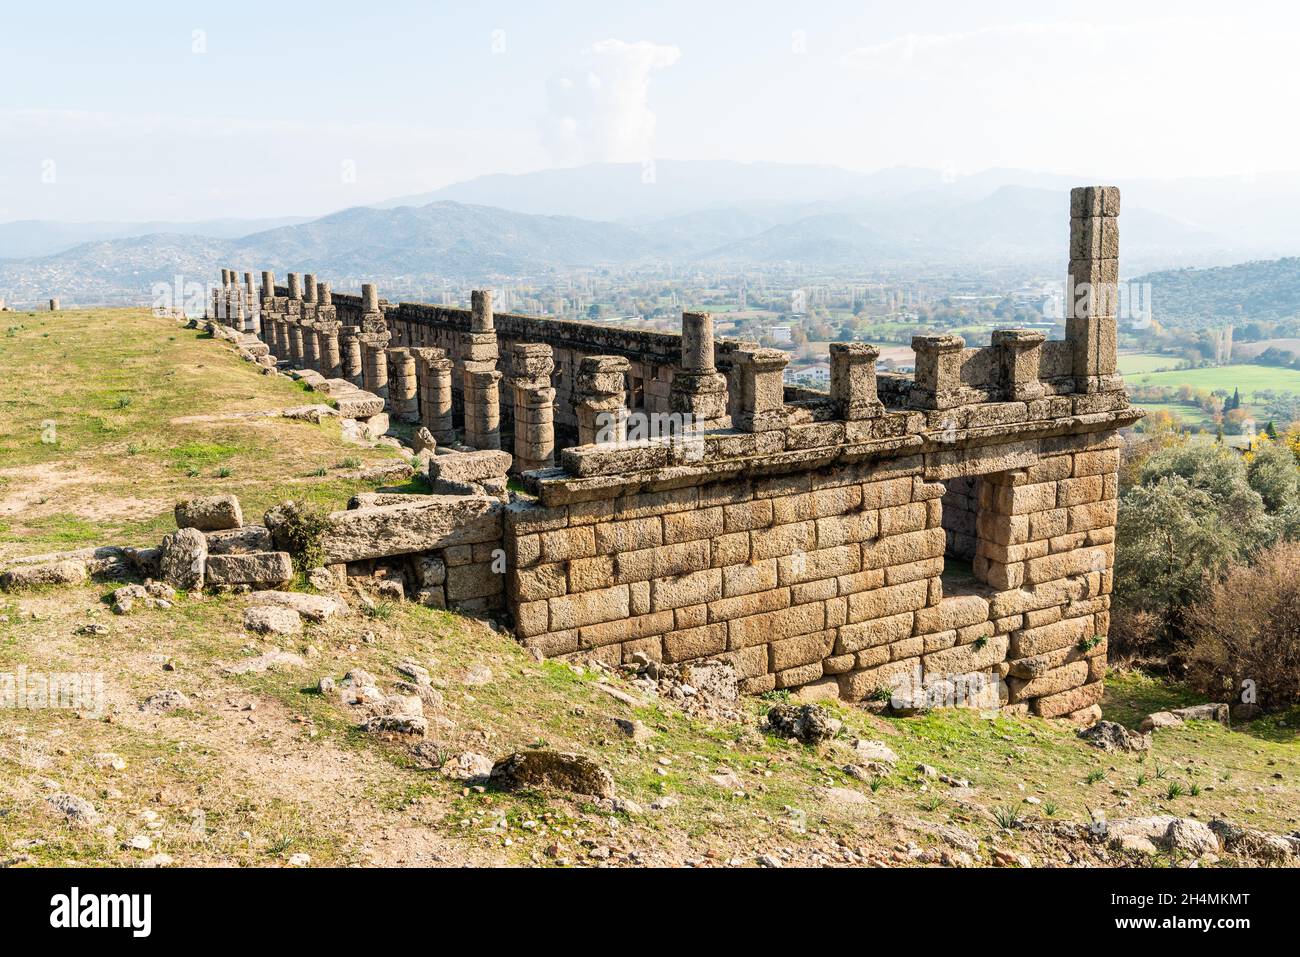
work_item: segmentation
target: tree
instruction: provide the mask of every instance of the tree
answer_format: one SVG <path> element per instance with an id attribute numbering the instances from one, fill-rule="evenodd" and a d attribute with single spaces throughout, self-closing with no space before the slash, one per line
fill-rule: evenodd
<path id="1" fill-rule="evenodd" d="M 1158 636 L 1165 644 L 1182 637 L 1184 610 L 1203 595 L 1206 581 L 1217 577 L 1230 563 L 1246 561 L 1255 551 L 1275 540 L 1279 534 L 1275 521 L 1267 513 L 1262 495 L 1249 483 L 1246 463 L 1234 452 L 1223 447 L 1182 444 L 1154 452 L 1137 469 L 1137 482 L 1120 498 L 1114 586 L 1117 639 L 1122 645 L 1126 622 L 1145 616 L 1156 619 Z"/>
<path id="2" fill-rule="evenodd" d="M 1188 679 L 1193 686 L 1215 700 L 1237 698 L 1245 686 L 1254 688 L 1258 704 L 1267 710 L 1289 707 L 1300 698 L 1300 578 L 1295 571 L 1300 562 L 1300 543 L 1283 543 L 1263 554 L 1253 566 L 1233 565 L 1222 579 L 1210 586 L 1204 599 L 1188 610 L 1187 626 L 1192 643 L 1187 651 Z"/>

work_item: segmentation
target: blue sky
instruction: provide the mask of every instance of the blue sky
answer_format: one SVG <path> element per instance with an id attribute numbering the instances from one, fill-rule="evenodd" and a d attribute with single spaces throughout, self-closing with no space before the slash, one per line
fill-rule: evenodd
<path id="1" fill-rule="evenodd" d="M 663 2 L 649 3 L 232 3 L 56 3 L 9 5 L 0 30 L 0 219 L 175 219 L 315 213 L 430 189 L 470 176 L 599 161 L 659 158 L 830 163 L 863 170 L 909 164 L 971 173 L 995 165 L 1102 176 L 1228 175 L 1300 167 L 1300 137 L 1290 119 L 1300 88 L 1291 53 L 1298 14 L 1272 5 L 1224 4 L 1034 3 Z"/>

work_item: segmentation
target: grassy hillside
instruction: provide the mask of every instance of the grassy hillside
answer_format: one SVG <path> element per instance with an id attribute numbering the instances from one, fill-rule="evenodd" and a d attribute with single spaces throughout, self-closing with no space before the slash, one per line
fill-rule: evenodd
<path id="1" fill-rule="evenodd" d="M 736 719 L 696 717 L 615 675 L 585 666 L 533 660 L 511 637 L 481 622 L 413 605 L 351 601 L 352 613 L 280 639 L 259 637 L 243 630 L 244 596 L 182 595 L 174 607 L 113 616 L 104 599 L 116 583 L 0 595 L 0 673 L 90 672 L 102 675 L 107 712 L 87 719 L 67 710 L 0 710 L 0 861 L 15 865 L 286 864 L 305 853 L 313 865 L 597 864 L 602 865 L 1126 864 L 1150 861 L 1087 841 L 1075 824 L 1152 813 L 1219 816 L 1282 833 L 1300 826 L 1300 752 L 1295 717 L 1263 720 L 1234 730 L 1200 722 L 1158 732 L 1150 755 L 1105 754 L 1079 740 L 1070 726 L 965 710 L 888 718 L 832 703 L 845 728 L 834 741 L 813 748 L 766 734 L 757 721 L 772 701 L 748 699 Z M 281 408 L 304 398 L 287 380 L 261 377 L 226 346 L 146 315 L 118 312 L 19 318 L 25 328 L 3 342 L 10 376 L 0 465 L 10 506 L 6 546 L 13 553 L 122 539 L 156 542 L 175 497 L 196 490 L 236 490 L 252 513 L 280 496 L 305 494 L 341 506 L 358 481 L 313 473 L 359 453 L 340 444 L 333 430 L 279 418 L 217 423 L 189 418 L 230 409 Z M 580 752 L 610 770 L 620 801 L 614 804 L 551 792 L 507 792 L 450 777 L 437 768 L 470 751 L 492 759 L 537 746 Z M 390 690 L 404 661 L 422 665 L 432 676 L 428 739 L 420 748 L 360 731 L 356 710 L 319 685 L 360 667 Z M 1126 673 L 1111 677 L 1105 709 L 1130 726 L 1150 711 L 1189 702 L 1157 681 Z M 849 773 L 857 737 L 883 742 L 899 759 L 864 776 Z M 70 827 L 46 800 L 59 792 L 85 798 L 101 817 L 91 826 Z M 59 448 L 44 448 L 28 432 L 46 414 L 61 422 Z M 185 694 L 184 706 L 161 713 L 141 705 L 160 690 Z M 259 671 L 269 653 L 296 656 Z M 642 723 L 634 738 L 616 720 Z M 47 394 L 49 413 L 27 397 Z"/>
<path id="2" fill-rule="evenodd" d="M 391 447 L 372 450 L 342 444 L 337 419 L 316 423 L 278 418 L 231 419 L 231 414 L 284 409 L 323 401 L 287 378 L 264 376 L 201 332 L 137 309 L 6 314 L 0 317 L 0 364 L 8 383 L 0 397 L 0 558 L 89 545 L 154 543 L 171 526 L 174 501 L 188 495 L 232 492 L 240 496 L 248 521 L 257 520 L 267 506 L 288 498 L 303 498 L 340 507 L 354 491 L 376 487 L 355 477 L 368 465 L 393 461 L 397 454 Z"/>

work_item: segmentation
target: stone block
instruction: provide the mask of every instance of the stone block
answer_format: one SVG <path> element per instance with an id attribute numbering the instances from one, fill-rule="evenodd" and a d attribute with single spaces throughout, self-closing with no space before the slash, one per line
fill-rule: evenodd
<path id="1" fill-rule="evenodd" d="M 223 494 L 189 499 L 178 502 L 174 510 L 178 528 L 193 528 L 202 531 L 213 531 L 240 528 L 243 524 L 242 511 L 237 497 L 230 494 Z"/>
<path id="2" fill-rule="evenodd" d="M 208 555 L 206 562 L 205 581 L 208 586 L 225 586 L 244 585 L 273 588 L 286 584 L 292 580 L 294 572 L 291 556 L 286 552 L 272 552 Z"/>

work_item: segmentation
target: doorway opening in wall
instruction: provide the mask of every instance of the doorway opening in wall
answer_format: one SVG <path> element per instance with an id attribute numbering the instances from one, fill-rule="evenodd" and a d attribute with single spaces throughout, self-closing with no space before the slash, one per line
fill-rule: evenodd
<path id="1" fill-rule="evenodd" d="M 944 483 L 946 491 L 942 499 L 942 524 L 945 534 L 944 566 L 942 575 L 945 593 L 979 588 L 982 584 L 975 575 L 974 564 L 978 549 L 978 521 L 981 479 L 977 476 L 951 478 Z"/>

